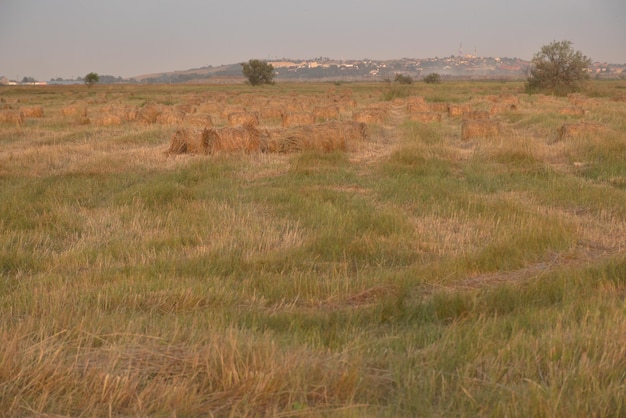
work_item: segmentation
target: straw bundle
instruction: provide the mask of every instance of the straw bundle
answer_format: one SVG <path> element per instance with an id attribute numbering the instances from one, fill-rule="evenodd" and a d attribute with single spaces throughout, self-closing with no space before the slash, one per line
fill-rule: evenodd
<path id="1" fill-rule="evenodd" d="M 509 93 L 503 93 L 505 94 L 501 94 L 497 97 L 497 101 L 498 103 L 507 104 L 518 105 L 519 103 L 519 98 L 517 95 Z"/>
<path id="2" fill-rule="evenodd" d="M 316 120 L 319 121 L 326 121 L 336 119 L 338 119 L 340 115 L 339 108 L 335 106 L 330 105 L 328 106 L 320 106 L 314 109 L 313 113 Z"/>
<path id="3" fill-rule="evenodd" d="M 374 108 L 370 109 L 366 109 L 353 113 L 352 120 L 355 122 L 370 124 L 380 124 L 384 123 L 388 116 L 388 112 L 384 109 L 377 109 Z"/>
<path id="4" fill-rule="evenodd" d="M 232 127 L 249 125 L 250 126 L 259 126 L 259 119 L 257 115 L 253 113 L 247 112 L 235 112 L 227 115 L 228 124 Z"/>
<path id="5" fill-rule="evenodd" d="M 183 120 L 183 124 L 187 126 L 193 126 L 202 128 L 206 128 L 214 126 L 211 115 L 207 114 L 185 114 Z"/>
<path id="6" fill-rule="evenodd" d="M 338 150 L 343 151 L 348 150 L 350 144 L 365 139 L 367 135 L 366 125 L 364 123 L 352 122 L 338 122 L 336 121 L 323 124 L 303 126 L 271 132 L 269 138 L 267 147 L 269 152 L 284 153 L 307 151 L 316 151 L 329 152 Z"/>
<path id="7" fill-rule="evenodd" d="M 463 140 L 468 140 L 474 138 L 487 138 L 497 136 L 500 132 L 500 128 L 498 123 L 494 121 L 488 120 L 465 120 L 462 124 L 461 135 Z"/>
<path id="8" fill-rule="evenodd" d="M 514 104 L 501 103 L 497 103 L 491 106 L 490 112 L 489 110 L 490 115 L 495 115 L 504 112 L 517 110 L 517 106 Z"/>
<path id="9" fill-rule="evenodd" d="M 140 123 L 147 124 L 151 124 L 156 123 L 158 116 L 163 112 L 166 107 L 162 105 L 154 103 L 148 103 L 138 110 L 137 115 L 137 119 Z"/>
<path id="10" fill-rule="evenodd" d="M 430 123 L 431 122 L 441 122 L 441 118 L 442 118 L 440 113 L 432 112 L 418 112 L 414 113 L 410 113 L 409 120 L 416 122 Z"/>
<path id="11" fill-rule="evenodd" d="M 167 152 L 169 154 L 206 154 L 206 147 L 203 141 L 202 135 L 203 131 L 186 129 L 179 129 L 173 134 L 170 146 Z"/>
<path id="12" fill-rule="evenodd" d="M 598 123 L 586 122 L 581 122 L 577 123 L 571 123 L 565 124 L 560 127 L 557 132 L 557 140 L 560 140 L 579 136 L 590 135 L 596 134 L 604 130 L 604 126 Z"/>
<path id="13" fill-rule="evenodd" d="M 157 115 L 155 122 L 161 125 L 178 125 L 183 123 L 184 114 L 173 109 L 165 107 L 161 113 Z"/>
<path id="14" fill-rule="evenodd" d="M 264 150 L 263 144 L 261 140 L 259 131 L 253 125 L 247 125 L 242 127 L 229 127 L 204 129 L 202 133 L 202 141 L 207 153 L 212 154 L 219 152 L 233 152 L 237 151 L 252 152 L 258 152 Z"/>
<path id="15" fill-rule="evenodd" d="M 315 124 L 315 117 L 313 113 L 305 112 L 292 112 L 286 111 L 282 116 L 282 126 L 287 127 L 302 126 Z"/>
<path id="16" fill-rule="evenodd" d="M 20 127 L 24 122 L 24 114 L 22 111 L 12 110 L 2 110 L 0 113 L 0 123 L 14 124 Z"/>
<path id="17" fill-rule="evenodd" d="M 561 109 L 558 114 L 565 115 L 581 117 L 585 115 L 585 110 L 581 107 L 575 106 L 572 106 Z"/>
<path id="18" fill-rule="evenodd" d="M 448 112 L 449 104 L 447 103 L 439 102 L 435 102 L 437 103 L 433 103 L 429 106 L 431 107 L 431 111 L 436 112 L 446 113 Z"/>
<path id="19" fill-rule="evenodd" d="M 269 106 L 264 106 L 260 109 L 259 114 L 261 119 L 265 121 L 282 120 L 283 110 L 282 106 L 268 105 Z"/>
<path id="20" fill-rule="evenodd" d="M 68 117 L 79 116 L 83 116 L 87 114 L 87 108 L 85 104 L 83 103 L 79 103 L 81 104 L 73 104 L 66 106 L 62 108 L 62 112 L 63 116 Z"/>
<path id="21" fill-rule="evenodd" d="M 407 110 L 411 113 L 420 113 L 431 112 L 431 107 L 428 103 L 415 101 L 415 102 L 410 101 L 407 105 Z"/>
<path id="22" fill-rule="evenodd" d="M 462 119 L 465 120 L 485 120 L 490 118 L 489 112 L 485 111 L 471 111 L 469 112 L 464 112 L 462 115 Z"/>
<path id="23" fill-rule="evenodd" d="M 27 106 L 29 107 L 24 107 L 20 109 L 26 118 L 43 118 L 44 116 L 44 111 L 42 106 Z"/>
<path id="24" fill-rule="evenodd" d="M 116 115 L 107 113 L 101 113 L 92 118 L 91 122 L 97 126 L 103 126 L 122 125 L 122 118 Z"/>
<path id="25" fill-rule="evenodd" d="M 463 115 L 463 113 L 472 111 L 471 105 L 469 104 L 449 104 L 448 107 L 448 112 L 449 116 L 454 117 Z"/>

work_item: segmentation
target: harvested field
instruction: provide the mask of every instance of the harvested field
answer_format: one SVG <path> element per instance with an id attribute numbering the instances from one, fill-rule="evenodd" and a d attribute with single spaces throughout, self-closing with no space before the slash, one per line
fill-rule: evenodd
<path id="1" fill-rule="evenodd" d="M 417 83 L 402 89 L 400 100 L 388 94 L 388 83 L 281 82 L 263 89 L 232 82 L 222 84 L 53 86 L 2 86 L 0 101 L 8 113 L 41 106 L 44 115 L 0 124 L 0 331 L 0 416 L 85 416 L 294 417 L 517 416 L 622 416 L 626 397 L 624 355 L 626 276 L 626 107 L 612 98 L 626 91 L 626 81 L 591 80 L 588 96 L 576 96 L 585 117 L 562 115 L 560 109 L 576 106 L 567 97 L 551 97 L 546 102 L 525 93 L 524 82 L 460 81 L 450 79 L 436 86 Z M 331 122 L 281 127 L 288 103 L 313 116 L 321 108 L 347 109 Z M 487 119 L 447 117 L 448 102 L 483 112 L 504 105 L 502 112 Z M 229 127 L 225 110 L 258 114 L 258 126 Z M 351 121 L 359 112 L 383 115 L 374 123 Z M 498 102 L 509 93 L 517 98 L 517 104 Z M 177 116 L 166 124 L 156 123 L 170 113 Z M 63 115 L 69 105 L 81 110 Z"/>

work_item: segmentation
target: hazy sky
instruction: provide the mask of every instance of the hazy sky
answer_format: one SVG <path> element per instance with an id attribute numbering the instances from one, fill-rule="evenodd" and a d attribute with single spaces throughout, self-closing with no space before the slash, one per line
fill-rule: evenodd
<path id="1" fill-rule="evenodd" d="M 571 40 L 575 48 L 595 61 L 626 64 L 626 0 L 440 0 L 422 1 L 400 0 L 310 0 L 306 2 L 287 0 L 0 0 L 0 74 L 13 79 L 31 76 L 43 82 L 58 77 L 67 78 L 81 76 L 93 71 L 99 74 L 129 77 L 144 74 L 242 62 L 251 58 L 272 59 L 278 58 L 307 59 L 323 56 L 338 59 L 375 59 L 444 57 L 458 54 L 460 42 L 464 53 L 495 57 L 517 57 L 528 60 L 544 45 L 554 40 Z"/>

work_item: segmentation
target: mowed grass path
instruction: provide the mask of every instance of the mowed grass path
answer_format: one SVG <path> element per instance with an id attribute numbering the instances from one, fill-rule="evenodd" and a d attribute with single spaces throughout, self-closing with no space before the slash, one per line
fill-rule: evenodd
<path id="1" fill-rule="evenodd" d="M 626 106 L 626 82 L 595 82 L 584 95 L 558 98 L 522 94 L 522 83 L 445 83 L 435 86 L 416 84 L 391 93 L 385 84 L 284 84 L 256 89 L 245 86 L 126 86 L 2 88 L 0 100 L 9 112 L 41 105 L 44 117 L 26 117 L 22 124 L 0 123 L 0 414 L 11 416 L 475 416 L 622 416 L 626 414 Z M 369 124 L 367 140 L 351 144 L 347 152 L 272 154 L 165 155 L 177 123 L 140 123 L 132 118 L 113 124 L 95 124 L 96 115 L 115 110 L 138 111 L 152 102 L 187 113 L 206 105 L 216 125 L 228 123 L 225 110 L 255 112 L 274 103 L 306 111 L 315 106 L 346 104 L 336 117 L 347 121 L 359 110 L 384 109 L 385 119 Z M 490 110 L 495 103 L 512 100 L 516 105 L 489 117 L 501 127 L 496 137 L 461 140 L 462 118 L 433 106 L 442 116 L 440 123 L 411 122 L 409 101 L 417 95 L 428 104 L 470 104 L 473 110 Z M 558 139 L 558 130 L 564 123 L 596 123 L 602 129 Z M 63 115 L 69 105 L 88 109 L 86 114 Z M 583 116 L 562 111 L 573 106 L 584 110 Z M 271 129 L 280 122 L 267 120 L 261 127 Z"/>

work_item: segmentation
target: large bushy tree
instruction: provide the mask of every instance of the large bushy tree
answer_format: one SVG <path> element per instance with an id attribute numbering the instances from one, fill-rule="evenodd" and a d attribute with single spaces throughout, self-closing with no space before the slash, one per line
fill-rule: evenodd
<path id="1" fill-rule="evenodd" d="M 552 43 L 543 46 L 539 52 L 532 58 L 530 75 L 527 81 L 527 88 L 530 92 L 537 91 L 546 91 L 554 94 L 562 95 L 583 89 L 585 83 L 589 78 L 589 74 L 588 69 L 591 64 L 591 59 L 585 56 L 579 51 L 574 51 L 571 41 L 553 41 Z"/>
<path id="2" fill-rule="evenodd" d="M 246 63 L 242 63 L 242 69 L 243 75 L 247 78 L 249 83 L 254 86 L 265 84 L 274 84 L 273 77 L 274 79 L 274 67 L 270 64 L 264 61 L 256 59 L 251 59 Z"/>

